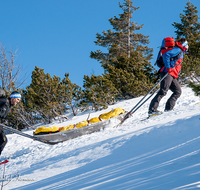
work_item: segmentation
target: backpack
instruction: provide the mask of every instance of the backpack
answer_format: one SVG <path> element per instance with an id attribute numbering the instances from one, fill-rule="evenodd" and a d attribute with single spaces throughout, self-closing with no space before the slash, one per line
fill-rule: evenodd
<path id="1" fill-rule="evenodd" d="M 160 69 L 164 67 L 165 66 L 164 64 L 162 55 L 161 50 L 165 50 L 165 52 L 166 52 L 174 48 L 175 44 L 175 41 L 173 37 L 167 37 L 163 39 L 160 50 L 158 54 L 158 55 L 155 65 L 157 65 Z M 173 60 L 177 59 L 180 55 L 179 53 L 178 55 L 170 59 Z"/>
<path id="2" fill-rule="evenodd" d="M 164 38 L 162 42 L 161 48 L 163 49 L 167 49 L 172 48 L 175 46 L 175 41 L 173 37 L 166 37 L 168 38 Z"/>
<path id="3" fill-rule="evenodd" d="M 0 98 L 5 98 L 6 97 L 5 90 L 4 89 L 0 87 Z"/>
<path id="4" fill-rule="evenodd" d="M 5 91 L 4 89 L 0 87 L 0 109 L 5 105 L 7 101 Z M 3 113 L 1 110 L 0 112 L 0 119 L 5 117 L 1 114 L 4 114 L 4 110 Z"/>

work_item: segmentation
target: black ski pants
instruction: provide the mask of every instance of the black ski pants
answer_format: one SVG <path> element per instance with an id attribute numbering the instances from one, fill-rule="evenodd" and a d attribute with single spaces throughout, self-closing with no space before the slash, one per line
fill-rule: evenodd
<path id="1" fill-rule="evenodd" d="M 159 105 L 160 100 L 166 95 L 169 89 L 173 92 L 173 93 L 167 101 L 165 107 L 165 111 L 169 111 L 173 109 L 177 100 L 181 95 L 182 91 L 177 79 L 168 74 L 165 78 L 165 79 L 162 80 L 160 84 L 160 89 L 156 95 L 152 100 L 149 107 L 149 110 L 157 110 L 157 109 Z M 162 77 L 167 73 L 162 72 L 161 74 L 161 78 Z"/>
<path id="2" fill-rule="evenodd" d="M 3 129 L 0 127 L 0 156 L 1 154 L 1 153 L 3 150 L 7 142 L 7 138 L 5 133 Z"/>

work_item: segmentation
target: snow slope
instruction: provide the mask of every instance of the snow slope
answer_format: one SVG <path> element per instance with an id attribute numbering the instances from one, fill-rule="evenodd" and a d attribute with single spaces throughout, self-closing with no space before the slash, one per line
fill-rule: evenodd
<path id="1" fill-rule="evenodd" d="M 172 189 L 176 190 L 183 189 L 200 189 L 200 103 L 200 98 L 195 96 L 191 89 L 184 87 L 182 95 L 177 102 L 175 110 L 153 118 L 141 122 L 140 120 L 146 117 L 149 104 L 149 101 L 143 106 L 119 128 L 108 128 L 103 131 L 80 137 L 53 146 L 44 144 L 13 134 L 8 136 L 9 141 L 1 156 L 12 156 L 11 161 L 6 166 L 6 172 L 3 190 L 18 189 L 23 189 L 33 190 L 37 189 L 44 190 L 71 189 L 78 190 L 95 189 L 102 190 L 111 189 L 116 190 L 127 189 L 137 189 L 145 190 L 149 189 L 156 190 L 167 190 Z M 129 111 L 142 97 L 123 101 L 104 110 L 92 113 L 91 118 L 111 110 L 113 108 L 120 107 Z M 88 113 L 83 113 L 75 117 L 64 123 L 54 123 L 53 125 L 60 126 L 64 126 L 86 120 Z M 171 92 L 166 97 L 162 99 L 159 109 L 164 111 L 164 105 Z M 2 176 L 4 166 L 0 166 L 0 176 Z M 115 126 L 118 122 L 114 120 L 110 126 Z M 27 131 L 27 133 L 32 135 L 33 131 Z"/>

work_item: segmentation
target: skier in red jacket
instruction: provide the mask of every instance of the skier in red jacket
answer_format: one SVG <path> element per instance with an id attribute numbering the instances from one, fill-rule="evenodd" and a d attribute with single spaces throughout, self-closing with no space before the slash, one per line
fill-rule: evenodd
<path id="1" fill-rule="evenodd" d="M 166 95 L 169 89 L 173 92 L 173 93 L 167 101 L 165 106 L 165 110 L 163 111 L 169 111 L 173 109 L 178 98 L 180 97 L 181 93 L 181 88 L 178 82 L 177 78 L 179 73 L 181 69 L 181 64 L 183 60 L 183 56 L 186 51 L 188 51 L 189 45 L 188 47 L 188 43 L 185 38 L 182 38 L 176 42 L 174 47 L 168 48 L 164 48 L 161 50 L 161 54 L 163 58 L 164 66 L 160 69 L 160 73 L 161 77 L 165 76 L 167 72 L 169 74 L 162 80 L 160 85 L 160 89 L 156 95 L 152 100 L 149 107 L 149 111 L 148 112 L 149 116 L 154 115 L 158 115 L 163 113 L 157 110 L 160 100 Z"/>

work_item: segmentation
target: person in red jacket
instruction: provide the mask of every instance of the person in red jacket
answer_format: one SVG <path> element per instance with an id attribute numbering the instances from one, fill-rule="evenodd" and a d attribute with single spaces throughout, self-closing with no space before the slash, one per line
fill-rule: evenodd
<path id="1" fill-rule="evenodd" d="M 163 68 L 160 69 L 160 72 L 161 78 L 166 75 L 167 72 L 169 74 L 162 80 L 160 85 L 160 89 L 156 95 L 152 100 L 149 107 L 149 111 L 148 112 L 149 116 L 154 115 L 158 115 L 162 113 L 158 110 L 157 109 L 159 105 L 160 100 L 166 95 L 169 89 L 173 92 L 173 93 L 167 101 L 165 106 L 165 110 L 163 111 L 171 111 L 174 107 L 177 100 L 181 95 L 181 88 L 179 84 L 177 79 L 178 75 L 180 72 L 181 68 L 181 64 L 183 60 L 183 56 L 186 51 L 188 51 L 189 46 L 187 40 L 184 38 L 179 39 L 181 40 L 176 41 L 175 46 L 176 47 L 161 50 L 161 52 L 163 59 L 164 64 Z"/>

